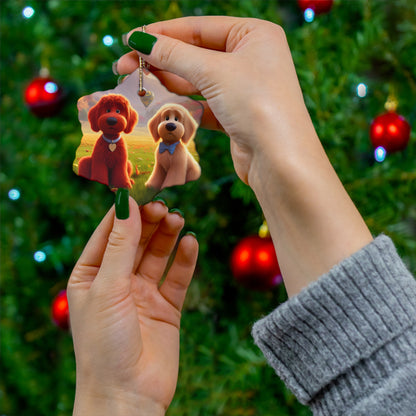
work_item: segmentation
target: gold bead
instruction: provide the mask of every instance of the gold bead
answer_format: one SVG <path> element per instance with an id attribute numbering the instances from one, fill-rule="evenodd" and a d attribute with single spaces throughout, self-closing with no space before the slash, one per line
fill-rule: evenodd
<path id="1" fill-rule="evenodd" d="M 391 93 L 388 97 L 386 102 L 384 106 L 387 111 L 390 112 L 395 112 L 398 106 L 398 101 L 396 97 L 392 94 Z"/>
<path id="2" fill-rule="evenodd" d="M 265 220 L 262 225 L 260 227 L 258 233 L 259 237 L 264 238 L 269 237 L 270 235 L 267 223 Z"/>

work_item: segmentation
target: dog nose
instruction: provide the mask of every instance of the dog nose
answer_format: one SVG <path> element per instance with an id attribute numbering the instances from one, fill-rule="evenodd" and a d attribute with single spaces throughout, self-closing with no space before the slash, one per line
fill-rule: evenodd
<path id="1" fill-rule="evenodd" d="M 108 125 L 112 126 L 116 124 L 117 122 L 117 118 L 113 117 L 108 117 L 106 121 Z"/>
<path id="2" fill-rule="evenodd" d="M 166 127 L 166 130 L 170 131 L 174 131 L 176 128 L 177 127 L 175 123 L 167 123 L 165 127 Z"/>

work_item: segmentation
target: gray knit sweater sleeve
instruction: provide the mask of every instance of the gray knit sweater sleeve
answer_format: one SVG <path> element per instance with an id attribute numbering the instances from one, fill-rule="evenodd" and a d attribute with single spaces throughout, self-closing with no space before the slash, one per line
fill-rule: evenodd
<path id="1" fill-rule="evenodd" d="M 416 416 L 416 282 L 399 257 L 391 240 L 385 236 L 379 236 L 371 243 L 333 268 L 325 275 L 255 324 L 253 328 L 253 338 L 275 371 L 302 403 L 308 404 L 316 415 Z"/>

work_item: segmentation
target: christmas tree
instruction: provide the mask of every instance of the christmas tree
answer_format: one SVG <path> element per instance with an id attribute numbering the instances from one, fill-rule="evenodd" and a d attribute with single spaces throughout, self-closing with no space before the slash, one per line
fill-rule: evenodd
<path id="1" fill-rule="evenodd" d="M 73 266 L 93 230 L 113 202 L 114 196 L 106 186 L 77 177 L 72 171 L 72 164 L 81 135 L 76 102 L 83 95 L 114 88 L 118 80 L 111 71 L 112 62 L 128 50 L 121 42 L 121 35 L 136 27 L 156 21 L 191 15 L 229 15 L 267 19 L 283 26 L 287 34 L 308 109 L 330 160 L 374 235 L 385 233 L 392 238 L 409 269 L 416 274 L 416 150 L 414 129 L 406 146 L 397 152 L 375 151 L 369 134 L 371 122 L 385 111 L 384 106 L 389 97 L 397 105 L 396 112 L 414 126 L 416 117 L 416 8 L 408 0 L 365 0 L 335 1 L 331 9 L 321 14 L 310 9 L 302 11 L 297 1 L 220 0 L 149 0 L 135 1 L 7 0 L 1 2 L 1 189 L 1 313 L 0 414 L 21 416 L 70 415 L 74 398 L 75 368 L 71 333 L 56 326 L 51 319 L 51 301 L 65 286 Z M 250 331 L 252 323 L 287 299 L 282 284 L 266 291 L 248 290 L 233 278 L 229 264 L 232 249 L 245 237 L 256 233 L 263 220 L 261 211 L 251 190 L 239 180 L 234 172 L 229 150 L 229 140 L 224 134 L 199 129 L 195 141 L 201 158 L 202 176 L 198 181 L 163 191 L 162 196 L 170 207 L 179 207 L 185 213 L 186 229 L 196 233 L 201 246 L 196 273 L 187 296 L 182 319 L 180 372 L 176 396 L 169 410 L 168 415 L 309 415 L 310 411 L 299 403 L 276 376 L 252 341 Z M 29 85 L 41 72 L 49 72 L 52 97 L 42 118 L 35 114 L 40 98 L 23 96 Z"/>

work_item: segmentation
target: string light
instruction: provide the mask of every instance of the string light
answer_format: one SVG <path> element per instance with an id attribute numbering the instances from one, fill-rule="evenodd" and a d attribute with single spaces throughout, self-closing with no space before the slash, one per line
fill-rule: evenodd
<path id="1" fill-rule="evenodd" d="M 43 251 L 39 250 L 35 252 L 33 258 L 34 256 L 34 260 L 39 263 L 44 262 L 46 259 L 46 253 Z"/>
<path id="2" fill-rule="evenodd" d="M 14 201 L 18 200 L 20 197 L 20 191 L 17 189 L 11 189 L 8 193 L 9 200 L 10 199 Z"/>
<path id="3" fill-rule="evenodd" d="M 309 8 L 307 8 L 304 12 L 304 17 L 305 21 L 309 23 L 313 21 L 315 17 L 315 13 L 313 9 Z"/>
<path id="4" fill-rule="evenodd" d="M 111 35 L 107 35 L 103 37 L 103 44 L 108 47 L 113 45 L 114 41 L 113 37 Z"/>
<path id="5" fill-rule="evenodd" d="M 358 97 L 363 98 L 367 95 L 367 85 L 363 83 L 361 83 L 357 85 L 356 92 Z"/>
<path id="6" fill-rule="evenodd" d="M 23 9 L 22 14 L 24 18 L 29 19 L 34 15 L 35 11 L 32 7 L 28 6 Z"/>
<path id="7" fill-rule="evenodd" d="M 385 160 L 387 153 L 385 149 L 381 146 L 380 146 L 376 148 L 374 152 L 374 156 L 376 161 L 381 163 L 382 162 Z"/>
<path id="8" fill-rule="evenodd" d="M 58 86 L 55 82 L 51 82 L 51 81 L 45 84 L 44 88 L 46 92 L 52 94 L 58 91 Z"/>

